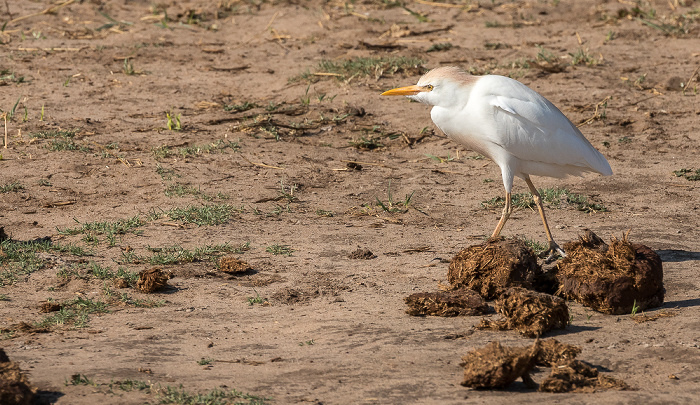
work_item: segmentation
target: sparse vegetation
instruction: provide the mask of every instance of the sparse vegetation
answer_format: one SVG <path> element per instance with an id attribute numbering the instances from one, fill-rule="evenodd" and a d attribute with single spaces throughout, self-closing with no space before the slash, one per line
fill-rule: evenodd
<path id="1" fill-rule="evenodd" d="M 255 294 L 255 296 L 253 297 L 249 297 L 248 296 L 247 301 L 250 306 L 257 304 L 265 305 L 269 305 L 267 298 L 265 298 L 261 297 L 257 291 L 258 290 L 254 290 Z"/>
<path id="2" fill-rule="evenodd" d="M 11 182 L 13 183 L 9 183 L 2 185 L 0 185 L 0 193 L 7 193 L 19 191 L 25 189 L 25 188 L 21 183 L 17 182 Z"/>
<path id="3" fill-rule="evenodd" d="M 24 276 L 30 274 L 39 269 L 44 265 L 44 261 L 37 255 L 42 252 L 59 253 L 63 253 L 78 256 L 87 256 L 90 254 L 79 246 L 68 244 L 62 245 L 51 241 L 47 239 L 25 242 L 7 239 L 0 242 L 0 280 L 0 286 L 12 284 L 17 281 L 20 276 Z"/>
<path id="4" fill-rule="evenodd" d="M 181 385 L 177 388 L 169 386 L 164 387 L 159 384 L 137 380 L 130 379 L 118 381 L 113 380 L 106 384 L 100 383 L 82 374 L 75 374 L 65 381 L 65 385 L 81 386 L 89 386 L 95 388 L 98 392 L 102 391 L 115 394 L 114 390 L 116 389 L 127 392 L 136 391 L 142 391 L 149 395 L 155 395 L 158 404 L 199 405 L 227 405 L 231 404 L 242 405 L 262 405 L 266 404 L 267 399 L 238 391 L 234 389 L 230 390 L 224 390 L 217 388 L 204 393 L 192 393 L 185 390 Z M 213 361 L 213 359 L 203 359 L 199 361 Z"/>
<path id="5" fill-rule="evenodd" d="M 589 213 L 608 211 L 604 205 L 590 202 L 586 196 L 572 193 L 567 189 L 553 188 L 546 188 L 544 189 L 538 189 L 543 203 L 553 207 L 560 207 L 563 205 L 569 205 L 574 206 L 577 210 Z M 535 204 L 529 191 L 528 193 L 520 193 L 512 194 L 511 199 L 512 206 L 515 208 L 524 208 L 535 209 Z M 482 202 L 482 206 L 487 209 L 491 209 L 502 208 L 505 204 L 505 198 L 499 196 Z"/>
<path id="6" fill-rule="evenodd" d="M 170 219 L 187 223 L 192 223 L 199 226 L 212 225 L 219 225 L 228 222 L 231 217 L 234 213 L 240 212 L 241 209 L 229 204 L 210 204 L 212 205 L 196 206 L 192 205 L 182 208 L 173 208 L 165 213 Z"/>
<path id="7" fill-rule="evenodd" d="M 266 248 L 266 252 L 270 253 L 274 255 L 280 255 L 291 256 L 294 251 L 295 250 L 287 245 L 283 245 L 275 244 L 267 247 Z"/>
<path id="8" fill-rule="evenodd" d="M 410 195 L 406 195 L 403 201 L 394 201 L 392 196 L 391 189 L 391 183 L 390 181 L 387 190 L 387 203 L 383 203 L 378 197 L 376 197 L 377 205 L 384 211 L 390 213 L 402 212 L 403 213 L 407 212 L 414 194 L 416 192 L 412 192 Z"/>
<path id="9" fill-rule="evenodd" d="M 181 114 L 174 115 L 170 112 L 166 112 L 167 123 L 166 124 L 167 129 L 171 131 L 178 131 L 182 130 L 181 115 Z"/>
<path id="10" fill-rule="evenodd" d="M 427 52 L 437 52 L 446 51 L 452 48 L 453 47 L 452 43 L 446 42 L 448 43 L 437 43 L 430 46 L 426 51 Z"/>
<path id="11" fill-rule="evenodd" d="M 351 80 L 357 78 L 371 77 L 378 78 L 405 72 L 420 73 L 425 69 L 422 66 L 425 61 L 415 58 L 390 56 L 392 57 L 357 57 L 349 60 L 338 62 L 339 61 L 325 59 L 319 62 L 316 68 L 316 73 L 305 72 L 290 79 L 293 82 L 302 80 L 314 82 L 327 77 L 334 77 L 341 80 Z"/>
<path id="12" fill-rule="evenodd" d="M 165 159 L 174 156 L 184 159 L 198 156 L 203 154 L 219 152 L 228 149 L 230 149 L 235 152 L 240 149 L 238 142 L 229 141 L 221 139 L 211 143 L 202 145 L 195 145 L 187 147 L 171 148 L 173 147 L 164 146 L 158 147 L 153 149 L 153 153 L 156 159 Z"/>
<path id="13" fill-rule="evenodd" d="M 677 177 L 682 177 L 690 181 L 699 181 L 700 179 L 700 169 L 697 169 L 693 171 L 693 169 L 685 168 L 684 168 L 677 170 L 673 171 L 673 174 Z"/>
<path id="14" fill-rule="evenodd" d="M 60 310 L 48 316 L 35 324 L 40 328 L 46 328 L 54 326 L 72 326 L 76 328 L 83 328 L 88 326 L 89 318 L 91 314 L 105 313 L 108 312 L 106 303 L 85 298 L 79 297 L 76 299 L 63 303 Z"/>

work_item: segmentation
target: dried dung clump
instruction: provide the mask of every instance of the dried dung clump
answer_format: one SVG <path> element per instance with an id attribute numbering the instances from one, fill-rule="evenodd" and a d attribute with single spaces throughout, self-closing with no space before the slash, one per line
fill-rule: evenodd
<path id="1" fill-rule="evenodd" d="M 550 392 L 590 392 L 598 390 L 614 389 L 625 390 L 630 388 L 625 382 L 600 374 L 596 368 L 575 358 L 582 350 L 578 347 L 562 343 L 552 339 L 543 341 L 537 340 L 532 345 L 524 347 L 502 347 L 499 342 L 493 342 L 483 348 L 470 352 L 462 358 L 461 364 L 464 368 L 464 380 L 461 384 L 468 387 L 486 389 L 496 389 L 505 388 L 520 377 L 529 388 L 536 388 L 537 384 L 530 378 L 530 372 L 537 366 L 552 366 L 552 372 L 539 386 L 539 391 Z"/>
<path id="2" fill-rule="evenodd" d="M 129 287 L 129 283 L 127 279 L 123 277 L 118 277 L 113 279 L 113 284 L 115 288 L 125 288 Z"/>
<path id="3" fill-rule="evenodd" d="M 480 349 L 470 352 L 462 358 L 460 365 L 464 367 L 464 379 L 460 385 L 473 388 L 505 388 L 521 376 L 526 384 L 531 385 L 530 371 L 535 365 L 536 356 L 539 349 L 537 344 L 522 348 L 504 347 L 499 342 L 495 341 Z"/>
<path id="4" fill-rule="evenodd" d="M 470 246 L 462 250 L 455 256 L 450 264 L 448 274 L 448 280 L 454 289 L 465 287 L 474 290 L 487 300 L 497 298 L 504 289 L 515 286 L 531 288 L 541 270 L 534 253 L 523 241 L 515 239 L 498 239 L 488 241 L 482 244 Z"/>
<path id="5" fill-rule="evenodd" d="M 569 312 L 566 302 L 562 298 L 517 287 L 513 287 L 506 290 L 494 303 L 497 312 L 505 318 L 495 321 L 484 319 L 476 328 L 483 329 L 509 330 L 514 329 L 524 336 L 531 338 L 538 337 L 551 330 L 558 329 L 565 329 L 569 320 Z"/>
<path id="6" fill-rule="evenodd" d="M 167 282 L 171 277 L 170 273 L 164 271 L 158 267 L 154 267 L 154 268 L 143 270 L 139 273 L 139 279 L 136 284 L 136 288 L 142 292 L 147 293 L 151 293 L 164 288 L 168 285 Z"/>
<path id="7" fill-rule="evenodd" d="M 59 311 L 61 310 L 61 306 L 60 304 L 56 302 L 46 301 L 47 302 L 42 302 L 39 306 L 39 311 L 42 313 L 47 313 Z"/>
<path id="8" fill-rule="evenodd" d="M 372 259 L 378 257 L 372 253 L 369 249 L 363 248 L 358 248 L 358 249 L 354 251 L 350 254 L 347 256 L 351 259 L 367 260 Z"/>
<path id="9" fill-rule="evenodd" d="M 596 368 L 586 363 L 579 360 L 570 360 L 553 366 L 551 374 L 540 384 L 539 391 L 560 393 L 565 392 L 593 392 L 597 390 L 605 390 L 609 389 L 626 390 L 631 388 L 624 382 L 608 376 L 601 375 Z"/>
<path id="10" fill-rule="evenodd" d="M 566 298 L 575 300 L 600 312 L 608 314 L 630 314 L 635 305 L 641 310 L 660 306 L 663 302 L 665 290 L 663 284 L 663 272 L 661 258 L 647 246 L 630 243 L 625 235 L 622 240 L 613 237 L 609 246 L 592 232 L 588 230 L 579 240 L 563 245 L 567 255 L 558 265 L 557 278 L 559 285 L 559 293 Z"/>
<path id="11" fill-rule="evenodd" d="M 232 256 L 224 256 L 219 259 L 219 269 L 224 272 L 230 274 L 238 274 L 247 272 L 252 270 L 252 267 L 248 263 L 237 258 Z"/>
<path id="12" fill-rule="evenodd" d="M 25 374 L 22 373 L 19 367 L 16 363 L 10 361 L 4 350 L 0 348 L 0 404 L 15 405 L 27 405 L 31 404 L 37 390 L 36 388 L 31 386 Z"/>
<path id="13" fill-rule="evenodd" d="M 466 316 L 481 315 L 488 311 L 488 306 L 480 295 L 473 290 L 465 289 L 460 289 L 447 292 L 421 293 L 413 294 L 405 298 L 405 302 L 409 307 L 406 311 L 407 314 L 415 316 L 430 315 L 447 317 L 458 316 Z"/>
<path id="14" fill-rule="evenodd" d="M 539 351 L 537 355 L 536 365 L 553 366 L 562 362 L 567 362 L 576 358 L 581 352 L 581 348 L 579 347 L 560 342 L 555 339 L 549 339 L 540 341 Z"/>

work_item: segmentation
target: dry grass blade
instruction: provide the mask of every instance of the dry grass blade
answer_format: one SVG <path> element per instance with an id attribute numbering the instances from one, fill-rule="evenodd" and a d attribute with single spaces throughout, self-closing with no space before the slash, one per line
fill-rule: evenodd
<path id="1" fill-rule="evenodd" d="M 10 25 L 19 21 L 33 17 L 46 14 L 50 14 L 54 13 L 59 9 L 75 2 L 75 0 L 68 0 L 63 2 L 45 9 L 40 12 L 19 17 L 9 21 L 6 25 Z"/>

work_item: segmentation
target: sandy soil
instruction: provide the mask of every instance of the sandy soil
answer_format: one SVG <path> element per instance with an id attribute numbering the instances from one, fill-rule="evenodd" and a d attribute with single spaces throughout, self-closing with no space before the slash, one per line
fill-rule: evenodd
<path id="1" fill-rule="evenodd" d="M 83 1 L 51 2 L 43 0 L 1 3 L 0 109 L 11 116 L 7 123 L 9 146 L 0 151 L 0 225 L 12 239 L 3 243 L 0 294 L 1 346 L 28 374 L 43 401 L 64 404 L 132 404 L 167 400 L 168 386 L 192 394 L 235 389 L 274 403 L 591 403 L 690 403 L 700 397 L 700 215 L 700 182 L 687 179 L 700 167 L 700 102 L 697 93 L 700 58 L 699 3 L 692 1 L 478 1 L 420 2 L 252 1 Z M 402 99 L 378 97 L 382 90 L 415 83 L 425 69 L 446 65 L 515 77 L 553 101 L 609 159 L 615 175 L 564 179 L 534 178 L 536 186 L 566 188 L 608 209 L 586 213 L 564 202 L 547 210 L 557 241 L 573 240 L 586 227 L 607 239 L 631 230 L 630 240 L 651 246 L 664 260 L 666 304 L 645 314 L 675 314 L 640 324 L 627 315 L 609 317 L 570 301 L 571 324 L 566 331 L 547 335 L 583 348 L 580 357 L 637 389 L 586 394 L 543 394 L 517 383 L 505 391 L 474 391 L 461 386 L 461 356 L 494 340 L 516 347 L 533 343 L 515 332 L 473 331 L 481 317 L 411 317 L 405 313 L 404 296 L 446 284 L 447 261 L 464 246 L 481 242 L 495 227 L 501 208 L 484 209 L 481 202 L 503 195 L 498 167 L 446 139 L 431 124 L 428 107 Z M 174 274 L 168 289 L 151 295 L 113 285 L 113 272 L 136 273 L 157 264 Z M 419 58 L 422 62 L 395 71 L 388 63 L 365 74 L 331 72 L 327 63 L 379 57 Z M 506 226 L 505 235 L 546 242 L 537 213 L 520 208 Z M 217 257 L 231 254 L 249 263 L 253 270 L 237 276 L 218 271 Z M 201 207 L 224 216 L 218 224 L 198 224 L 176 213 Z M 40 305 L 48 299 L 76 312 L 40 313 Z M 10 244 L 37 251 L 28 259 L 11 259 Z M 375 258 L 350 258 L 359 247 L 371 250 Z M 121 233 L 103 229 L 120 221 L 132 221 Z M 145 382 L 138 390 L 109 382 Z M 47 237 L 52 243 L 19 244 Z M 525 184 L 516 180 L 516 192 L 526 192 Z M 673 171 L 692 169 L 678 178 Z M 108 313 L 95 310 L 103 302 Z"/>

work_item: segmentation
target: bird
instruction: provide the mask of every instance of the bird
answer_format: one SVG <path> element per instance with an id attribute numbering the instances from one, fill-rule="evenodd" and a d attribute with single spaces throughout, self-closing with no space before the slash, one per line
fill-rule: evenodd
<path id="1" fill-rule="evenodd" d="M 424 74 L 415 85 L 396 88 L 383 92 L 381 96 L 406 96 L 415 101 L 432 106 L 430 114 L 433 122 L 448 138 L 490 159 L 500 167 L 505 193 L 505 207 L 491 238 L 498 238 L 512 211 L 511 194 L 515 177 L 523 179 L 528 187 L 543 223 L 549 246 L 543 254 L 549 263 L 558 254 L 563 257 L 567 255 L 554 240 L 545 215 L 541 197 L 529 176 L 541 176 L 561 178 L 571 175 L 580 176 L 587 171 L 607 176 L 612 175 L 612 170 L 606 158 L 588 141 L 577 127 L 551 102 L 535 91 L 515 79 L 498 75 L 472 75 L 457 66 L 435 68 Z"/>

